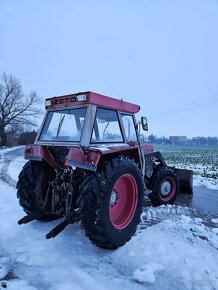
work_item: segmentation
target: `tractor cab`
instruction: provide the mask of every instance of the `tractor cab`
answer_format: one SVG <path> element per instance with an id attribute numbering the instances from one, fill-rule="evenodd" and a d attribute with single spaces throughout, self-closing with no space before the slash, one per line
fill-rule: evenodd
<path id="1" fill-rule="evenodd" d="M 104 144 L 115 144 L 113 143 L 126 144 L 129 142 L 138 142 L 136 127 L 135 113 L 139 112 L 140 108 L 139 106 L 120 100 L 90 92 L 75 94 L 47 99 L 45 103 L 47 112 L 41 129 L 36 139 L 36 144 L 53 146 L 52 145 L 58 144 L 58 146 L 71 146 L 79 145 L 87 147 L 88 146 L 98 146 Z"/>
<path id="2" fill-rule="evenodd" d="M 36 138 L 35 144 L 26 146 L 25 154 L 25 158 L 31 160 L 46 160 L 51 166 L 55 166 L 53 159 L 51 155 L 56 155 L 59 160 L 59 164 L 77 167 L 96 171 L 99 162 L 111 155 L 119 155 L 130 156 L 136 160 L 140 168 L 143 168 L 144 160 L 143 152 L 153 152 L 153 145 L 145 144 L 140 147 L 138 128 L 134 114 L 139 112 L 140 106 L 124 101 L 91 92 L 84 92 L 82 93 L 74 94 L 46 99 L 45 103 L 46 113 L 40 129 Z M 146 125 L 147 119 L 142 117 L 142 127 Z"/>

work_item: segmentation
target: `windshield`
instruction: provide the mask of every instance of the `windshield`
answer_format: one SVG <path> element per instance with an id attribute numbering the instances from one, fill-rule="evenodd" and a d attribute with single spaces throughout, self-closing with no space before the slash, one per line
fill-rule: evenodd
<path id="1" fill-rule="evenodd" d="M 81 133 L 85 117 L 86 112 L 86 108 L 78 108 L 76 109 L 72 109 L 64 110 L 49 112 L 45 121 L 45 123 L 39 138 L 40 141 L 53 141 L 78 142 L 80 141 Z"/>

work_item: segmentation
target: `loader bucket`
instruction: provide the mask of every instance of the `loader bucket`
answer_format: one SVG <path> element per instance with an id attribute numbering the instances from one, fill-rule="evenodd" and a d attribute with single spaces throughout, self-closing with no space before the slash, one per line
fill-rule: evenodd
<path id="1" fill-rule="evenodd" d="M 193 192 L 193 172 L 192 170 L 182 169 L 176 168 L 175 171 L 178 177 L 180 186 L 180 191 L 181 193 L 185 193 L 192 194 Z"/>

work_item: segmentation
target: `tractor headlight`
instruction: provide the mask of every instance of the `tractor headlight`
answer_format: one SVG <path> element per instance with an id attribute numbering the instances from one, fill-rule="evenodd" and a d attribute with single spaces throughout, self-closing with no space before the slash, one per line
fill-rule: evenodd
<path id="1" fill-rule="evenodd" d="M 52 104 L 51 100 L 46 100 L 45 103 L 45 107 L 51 106 Z"/>
<path id="2" fill-rule="evenodd" d="M 77 100 L 78 102 L 82 101 L 86 101 L 87 99 L 86 95 L 84 93 L 83 95 L 79 95 L 77 96 Z"/>

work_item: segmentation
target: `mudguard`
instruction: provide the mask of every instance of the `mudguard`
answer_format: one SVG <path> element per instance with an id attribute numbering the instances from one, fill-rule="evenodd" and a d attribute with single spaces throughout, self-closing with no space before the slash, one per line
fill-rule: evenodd
<path id="1" fill-rule="evenodd" d="M 34 145 L 26 145 L 25 148 L 24 153 L 25 159 L 30 160 L 36 161 L 40 161 L 44 160 L 46 162 L 52 167 L 54 168 L 56 164 L 55 161 L 52 156 L 48 149 L 47 150 L 46 146 L 37 145 L 33 144 Z"/>

